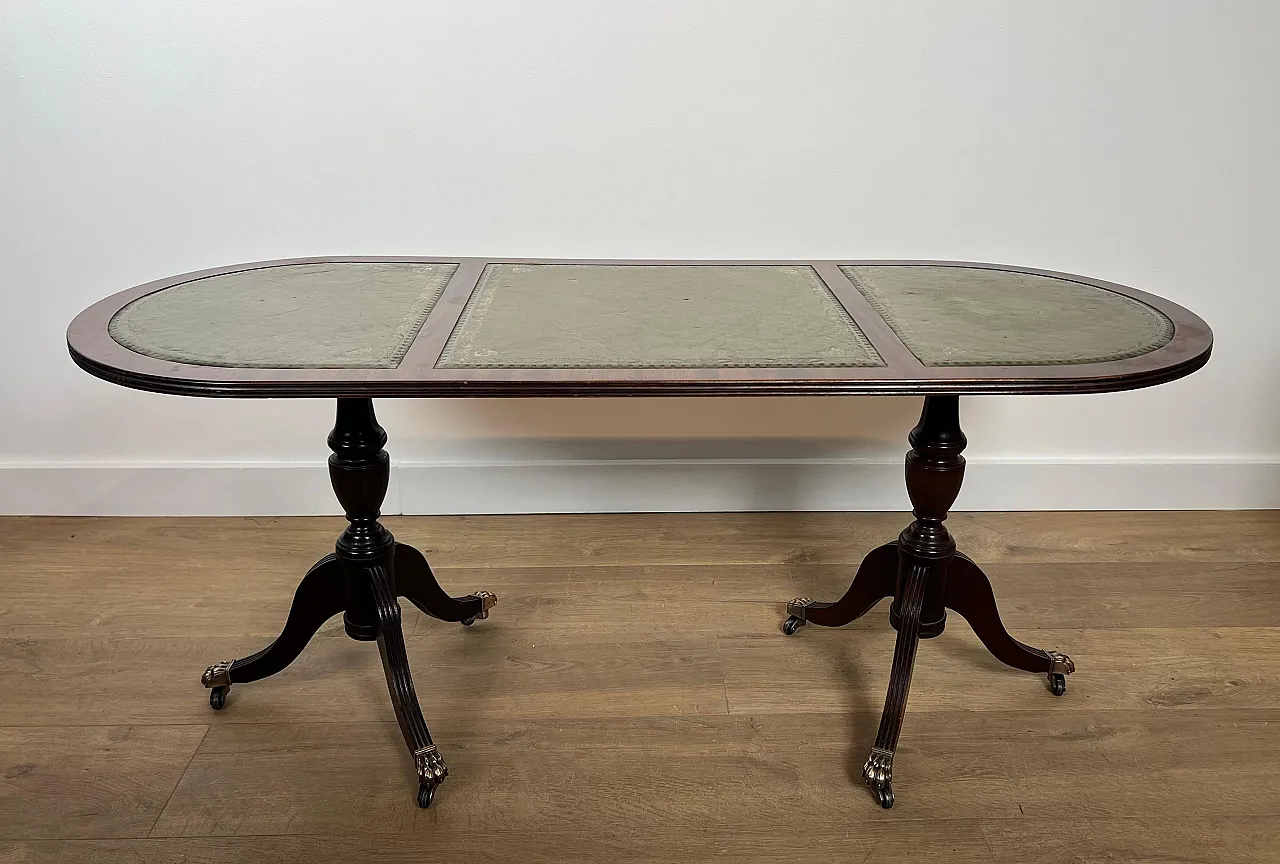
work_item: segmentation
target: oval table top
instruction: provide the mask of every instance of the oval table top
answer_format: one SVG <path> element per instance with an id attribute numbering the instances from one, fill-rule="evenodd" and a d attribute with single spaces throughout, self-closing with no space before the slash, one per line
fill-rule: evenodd
<path id="1" fill-rule="evenodd" d="M 108 297 L 79 314 L 66 333 L 74 362 L 100 378 L 137 389 L 192 395 L 245 397 L 737 395 L 1104 392 L 1155 385 L 1190 374 L 1209 360 L 1212 332 L 1196 314 L 1159 297 L 1101 280 L 1023 267 L 939 261 L 625 261 L 525 259 L 331 257 L 282 260 L 229 266 L 162 279 Z"/>

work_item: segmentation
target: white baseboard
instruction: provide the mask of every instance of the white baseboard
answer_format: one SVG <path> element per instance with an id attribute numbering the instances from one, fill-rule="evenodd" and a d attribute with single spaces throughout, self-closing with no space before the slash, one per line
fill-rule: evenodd
<path id="1" fill-rule="evenodd" d="M 704 459 L 698 458 L 394 463 L 384 514 L 489 514 L 494 513 L 908 510 L 901 460 L 815 459 Z M 339 513 L 323 463 L 171 463 L 0 463 L 0 515 L 310 515 Z M 1132 460 L 971 460 L 956 510 L 1078 510 L 1243 509 L 1280 507 L 1280 461 Z"/>

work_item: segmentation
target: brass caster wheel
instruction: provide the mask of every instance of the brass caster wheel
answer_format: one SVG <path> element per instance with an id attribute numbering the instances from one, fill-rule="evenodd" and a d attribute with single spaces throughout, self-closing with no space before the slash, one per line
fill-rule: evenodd
<path id="1" fill-rule="evenodd" d="M 1064 674 L 1050 672 L 1048 676 L 1049 689 L 1053 695 L 1058 696 L 1064 695 L 1066 691 L 1066 680 Z"/>
<path id="2" fill-rule="evenodd" d="M 799 628 L 807 624 L 807 611 L 810 606 L 815 605 L 813 601 L 806 597 L 799 597 L 788 602 L 786 609 L 788 617 L 781 628 L 786 635 L 794 635 Z"/>
<path id="3" fill-rule="evenodd" d="M 437 784 L 421 783 L 417 795 L 417 807 L 424 809 L 429 808 L 433 800 Z"/>
<path id="4" fill-rule="evenodd" d="M 1056 696 L 1062 696 L 1066 690 L 1066 683 L 1065 676 L 1075 671 L 1075 663 L 1067 656 L 1055 651 L 1046 652 L 1050 661 L 1050 667 L 1047 673 L 1047 677 L 1050 691 Z"/>
<path id="5" fill-rule="evenodd" d="M 874 789 L 875 794 L 878 802 L 883 809 L 889 809 L 893 807 L 894 801 L 894 795 L 891 784 L 884 787 Z"/>
<path id="6" fill-rule="evenodd" d="M 230 672 L 235 660 L 226 660 L 208 667 L 201 676 L 201 684 L 210 689 L 209 702 L 212 709 L 221 710 L 225 706 L 228 691 L 231 685 Z"/>
<path id="7" fill-rule="evenodd" d="M 486 591 L 478 591 L 469 596 L 480 601 L 481 607 L 478 614 L 462 619 L 460 623 L 464 626 L 472 626 L 476 620 L 483 620 L 488 618 L 490 609 L 497 603 L 497 597 L 493 593 Z"/>

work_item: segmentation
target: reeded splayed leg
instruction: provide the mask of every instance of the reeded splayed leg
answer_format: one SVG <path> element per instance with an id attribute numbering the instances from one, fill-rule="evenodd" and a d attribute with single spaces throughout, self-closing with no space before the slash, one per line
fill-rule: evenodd
<path id="1" fill-rule="evenodd" d="M 377 616 L 377 642 L 394 711 L 403 736 L 413 756 L 419 781 L 418 806 L 428 808 L 438 787 L 449 774 L 444 760 L 433 742 L 419 705 L 413 683 L 402 633 L 401 609 L 397 601 L 392 574 L 383 566 L 371 566 L 366 571 L 370 577 Z"/>
<path id="2" fill-rule="evenodd" d="M 1074 662 L 1067 655 L 1030 647 L 1013 638 L 1006 630 L 1000 618 L 992 586 L 988 578 L 978 565 L 962 553 L 956 555 L 948 580 L 945 605 L 966 619 L 979 639 L 992 655 L 1008 666 L 1029 672 L 1046 674 L 1049 687 L 1054 695 L 1064 695 L 1066 688 L 1065 676 L 1075 671 Z"/>
<path id="3" fill-rule="evenodd" d="M 892 764 L 905 713 L 916 654 L 920 638 L 920 626 L 925 588 L 931 573 L 927 564 L 912 564 L 906 576 L 900 611 L 900 622 L 896 639 L 889 687 L 875 743 L 863 768 L 863 778 L 872 789 L 882 807 L 891 808 L 894 801 L 892 785 Z"/>

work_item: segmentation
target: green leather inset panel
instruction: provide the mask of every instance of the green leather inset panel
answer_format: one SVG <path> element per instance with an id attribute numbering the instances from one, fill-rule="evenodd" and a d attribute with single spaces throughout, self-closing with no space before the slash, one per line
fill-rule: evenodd
<path id="1" fill-rule="evenodd" d="M 396 368 L 458 265 L 454 264 L 412 263 L 329 263 L 274 266 L 204 278 L 167 288 L 135 300 L 114 316 L 109 325 L 110 336 L 129 349 L 151 357 L 196 365 L 261 368 Z"/>
<path id="2" fill-rule="evenodd" d="M 840 268 L 925 366 L 1055 365 L 1092 363 L 1136 357 L 1161 347 L 1173 337 L 1173 325 L 1162 313 L 1141 302 L 1109 290 L 1065 279 L 994 269 L 916 265 L 851 265 Z"/>
<path id="3" fill-rule="evenodd" d="M 882 366 L 884 362 L 815 272 L 809 266 L 536 264 L 492 264 L 487 267 L 437 365 L 442 368 L 662 368 Z"/>

